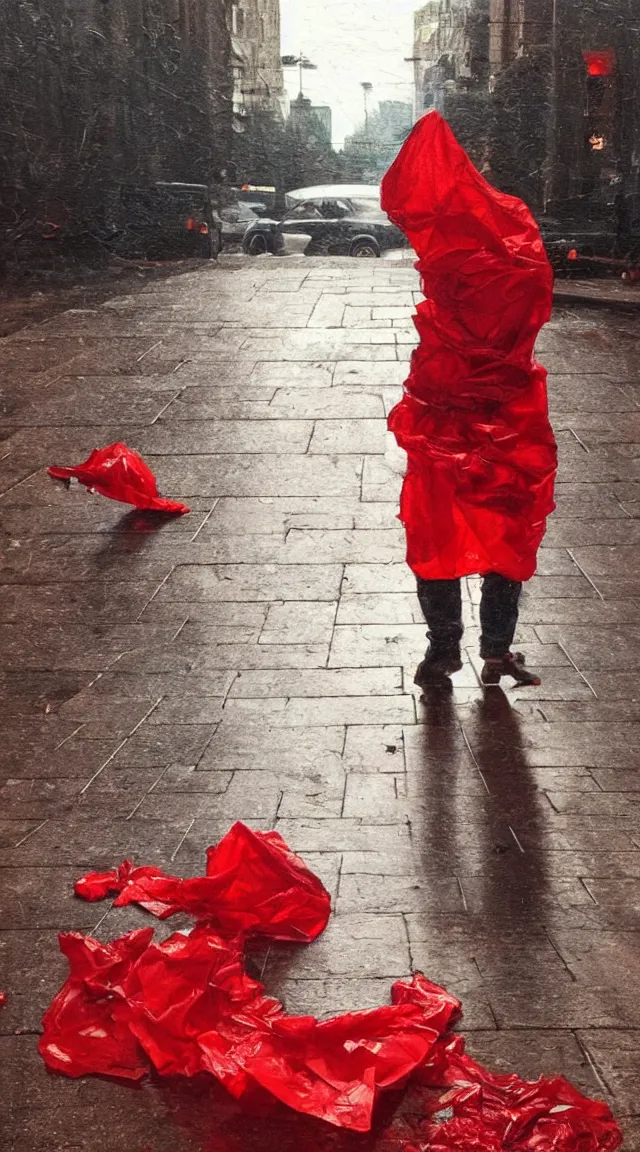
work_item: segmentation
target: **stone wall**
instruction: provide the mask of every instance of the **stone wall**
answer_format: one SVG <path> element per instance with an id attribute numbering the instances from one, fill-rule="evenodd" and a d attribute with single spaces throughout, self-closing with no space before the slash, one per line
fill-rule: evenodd
<path id="1" fill-rule="evenodd" d="M 50 225 L 78 232 L 99 226 L 109 187 L 118 182 L 142 183 L 160 179 L 216 184 L 222 180 L 230 149 L 232 80 L 230 67 L 229 0 L 46 0 L 0 0 L 3 34 L 0 52 L 0 103 L 4 112 L 0 129 L 0 222 L 7 245 L 26 233 L 51 231 Z"/>

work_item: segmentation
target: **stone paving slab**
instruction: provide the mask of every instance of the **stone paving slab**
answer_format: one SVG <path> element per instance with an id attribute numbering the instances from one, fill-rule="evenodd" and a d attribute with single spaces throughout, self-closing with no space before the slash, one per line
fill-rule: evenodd
<path id="1" fill-rule="evenodd" d="M 324 937 L 308 949 L 271 949 L 256 957 L 257 969 L 292 1011 L 325 1014 L 387 1002 L 391 980 L 421 968 L 463 997 L 470 1051 L 500 1071 L 563 1073 L 589 1094 L 606 1096 L 624 1123 L 627 1149 L 640 1148 L 640 1020 L 635 992 L 640 962 L 640 690 L 640 472 L 639 336 L 634 317 L 572 302 L 559 307 L 540 341 L 539 356 L 550 368 L 550 406 L 560 445 L 558 507 L 523 602 L 517 643 L 544 675 L 541 688 L 483 695 L 478 682 L 478 580 L 464 581 L 465 663 L 450 697 L 422 700 L 411 679 L 426 640 L 396 513 L 404 459 L 384 430 L 384 418 L 399 397 L 413 338 L 410 313 L 420 294 L 413 268 L 388 262 L 264 261 L 198 269 L 84 313 L 66 313 L 0 341 L 3 386 L 0 476 L 0 689 L 4 725 L 0 761 L 0 984 L 10 999 L 0 1018 L 0 1068 L 10 1084 L 10 1152 L 144 1152 L 204 1148 L 221 1099 L 151 1082 L 136 1094 L 102 1081 L 47 1076 L 35 1051 L 41 1014 L 64 975 L 55 932 L 73 927 L 109 938 L 147 921 L 139 910 L 82 905 L 71 891 L 77 874 L 131 857 L 187 875 L 201 871 L 205 850 L 238 818 L 257 828 L 275 827 L 320 875 L 331 892 L 336 914 Z M 164 525 L 46 477 L 47 463 L 75 461 L 116 436 L 146 453 L 165 493 L 190 502 L 192 514 Z M 253 1148 L 248 1119 L 239 1138 Z"/>

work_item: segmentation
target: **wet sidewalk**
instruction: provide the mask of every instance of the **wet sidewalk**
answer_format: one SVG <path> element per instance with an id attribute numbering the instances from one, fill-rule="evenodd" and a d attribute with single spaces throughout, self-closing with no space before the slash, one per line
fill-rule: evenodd
<path id="1" fill-rule="evenodd" d="M 626 1149 L 640 1149 L 640 680 L 640 336 L 636 317 L 566 304 L 543 334 L 538 353 L 551 372 L 550 398 L 561 458 L 557 509 L 522 607 L 519 646 L 543 677 L 542 688 L 482 693 L 478 685 L 477 581 L 466 587 L 467 659 L 450 698 L 422 701 L 411 680 L 426 642 L 395 512 L 404 460 L 385 432 L 385 415 L 398 397 L 414 341 L 415 272 L 386 262 L 299 260 L 203 268 L 88 311 L 71 311 L 0 342 L 3 391 L 0 453 L 2 749 L 0 984 L 10 998 L 0 1017 L 0 1111 L 7 1108 L 10 1152 L 212 1152 L 230 1106 L 215 1114 L 203 1089 L 185 1105 L 175 1087 L 151 1083 L 137 1091 L 95 1079 L 75 1081 L 47 1075 L 35 1050 L 41 1016 L 67 972 L 55 933 L 73 928 L 109 939 L 147 921 L 144 913 L 74 900 L 73 879 L 129 857 L 186 876 L 202 872 L 205 849 L 239 819 L 258 829 L 276 828 L 322 878 L 334 897 L 335 917 L 321 940 L 308 948 L 270 951 L 261 962 L 265 983 L 292 1011 L 324 1015 L 387 1003 L 391 981 L 420 969 L 463 999 L 470 1052 L 491 1067 L 523 1074 L 563 1073 L 586 1093 L 607 1098 L 626 1132 Z M 162 493 L 190 504 L 191 515 L 162 525 L 46 476 L 47 463 L 72 464 L 117 438 L 140 450 L 156 473 Z M 225 1149 L 256 1149 L 236 1109 Z M 374 1148 L 355 1136 L 338 1148 Z"/>

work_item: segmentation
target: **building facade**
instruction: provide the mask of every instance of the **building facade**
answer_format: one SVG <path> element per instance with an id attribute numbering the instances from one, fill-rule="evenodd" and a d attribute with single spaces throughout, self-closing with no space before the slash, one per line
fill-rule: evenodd
<path id="1" fill-rule="evenodd" d="M 311 144 L 330 145 L 332 128 L 332 112 L 329 106 L 314 106 L 310 99 L 300 93 L 297 97 L 290 102 L 288 124 L 293 130 Z"/>
<path id="2" fill-rule="evenodd" d="M 575 219 L 580 215 L 594 219 L 620 211 L 632 217 L 640 217 L 640 2 L 634 0 L 492 0 L 432 0 L 416 12 L 414 53 L 416 117 L 436 108 L 446 116 L 478 165 L 504 190 L 523 197 L 538 212 Z"/>
<path id="3" fill-rule="evenodd" d="M 53 224 L 56 229 L 89 232 L 97 225 L 113 184 L 143 184 L 158 180 L 217 184 L 224 180 L 231 136 L 230 0 L 52 0 L 40 11 L 21 0 L 0 0 L 4 53 L 0 87 L 3 116 L 0 125 L 0 226 L 8 238 Z"/>
<path id="4" fill-rule="evenodd" d="M 312 105 L 311 108 L 312 115 L 321 123 L 326 138 L 330 141 L 332 140 L 333 125 L 332 110 L 331 106 L 321 105 Z"/>
<path id="5" fill-rule="evenodd" d="M 431 0 L 414 15 L 414 119 L 434 109 L 444 114 L 445 93 L 464 85 L 471 79 L 470 56 L 470 45 L 467 23 L 469 12 L 474 0 Z"/>
<path id="6" fill-rule="evenodd" d="M 544 178 L 543 204 L 549 211 L 597 216 L 608 210 L 624 208 L 631 216 L 640 216 L 640 6 L 636 0 L 610 0 L 605 4 L 572 0 L 491 0 L 491 65 L 496 93 L 508 86 L 515 73 L 537 65 L 545 86 L 531 115 L 545 117 Z"/>
<path id="7" fill-rule="evenodd" d="M 281 25 L 279 0 L 235 0 L 231 5 L 231 33 L 233 60 L 233 110 L 237 128 L 241 128 L 242 118 L 256 112 L 269 112 L 283 120 L 286 113 L 286 102 L 281 57 Z"/>
<path id="8" fill-rule="evenodd" d="M 489 56 L 492 75 L 499 71 L 506 65 L 524 54 L 525 42 L 531 30 L 525 14 L 526 0 L 490 0 L 490 27 Z"/>

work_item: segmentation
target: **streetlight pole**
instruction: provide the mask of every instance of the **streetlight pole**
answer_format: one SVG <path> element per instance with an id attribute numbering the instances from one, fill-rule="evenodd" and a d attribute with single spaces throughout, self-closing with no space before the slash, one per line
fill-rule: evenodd
<path id="1" fill-rule="evenodd" d="M 423 57 L 419 56 L 404 58 L 404 63 L 411 63 L 413 66 L 414 77 L 413 82 L 413 97 L 412 101 L 413 107 L 413 116 L 414 124 L 420 117 L 425 109 L 419 107 L 419 74 L 418 65 L 423 62 Z"/>
<path id="2" fill-rule="evenodd" d="M 369 113 L 368 98 L 373 88 L 372 82 L 362 82 L 361 86 L 363 90 L 365 121 L 365 138 L 368 144 L 369 140 Z"/>
<path id="3" fill-rule="evenodd" d="M 302 76 L 303 70 L 317 70 L 317 65 L 313 64 L 301 51 L 298 56 L 286 55 L 281 57 L 281 64 L 284 69 L 297 67 L 299 71 L 299 99 L 303 99 L 303 81 Z"/>

